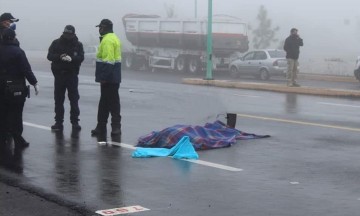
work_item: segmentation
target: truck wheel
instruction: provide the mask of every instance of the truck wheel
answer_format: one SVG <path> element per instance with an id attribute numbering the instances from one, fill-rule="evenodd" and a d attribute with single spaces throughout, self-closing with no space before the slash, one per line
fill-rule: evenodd
<path id="1" fill-rule="evenodd" d="M 200 62 L 198 58 L 194 57 L 195 58 L 191 58 L 189 61 L 189 72 L 193 74 L 197 73 L 199 70 L 200 66 Z"/>
<path id="2" fill-rule="evenodd" d="M 233 78 L 237 78 L 239 75 L 239 71 L 235 66 L 231 66 L 230 70 L 229 73 L 230 71 L 230 76 Z"/>
<path id="3" fill-rule="evenodd" d="M 270 77 L 269 72 L 265 69 L 261 69 L 260 71 L 259 78 L 260 80 L 264 80 L 264 81 L 269 79 Z"/>
<path id="4" fill-rule="evenodd" d="M 176 71 L 180 72 L 184 72 L 186 68 L 186 60 L 184 56 L 179 56 L 178 58 L 177 56 L 175 63 L 175 67 Z"/>
<path id="5" fill-rule="evenodd" d="M 129 69 L 133 67 L 133 56 L 129 55 L 124 56 L 125 58 L 125 67 Z"/>

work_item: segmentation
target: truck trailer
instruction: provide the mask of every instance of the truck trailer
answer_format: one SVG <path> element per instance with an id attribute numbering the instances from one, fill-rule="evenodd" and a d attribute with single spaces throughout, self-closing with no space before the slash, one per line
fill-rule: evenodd
<path id="1" fill-rule="evenodd" d="M 150 69 L 163 68 L 184 72 L 195 73 L 204 69 L 207 53 L 207 19 L 184 19 L 164 18 L 154 15 L 146 15 L 128 14 L 123 17 L 123 23 L 127 40 L 131 43 L 131 46 L 123 50 L 123 65 L 127 68 L 139 69 L 142 68 Z M 218 15 L 213 18 L 212 30 L 213 28 L 213 52 L 212 56 L 213 64 L 213 69 L 227 69 L 231 59 L 235 58 L 245 52 L 249 49 L 249 42 L 247 34 L 247 24 L 234 17 L 223 15 Z"/>

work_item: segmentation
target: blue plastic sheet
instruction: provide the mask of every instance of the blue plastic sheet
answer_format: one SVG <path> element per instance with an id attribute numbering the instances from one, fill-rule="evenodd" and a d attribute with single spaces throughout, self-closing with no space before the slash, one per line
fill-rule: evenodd
<path id="1" fill-rule="evenodd" d="M 177 144 L 170 149 L 164 148 L 145 148 L 139 147 L 133 152 L 132 157 L 137 158 L 159 157 L 164 157 L 171 156 L 176 159 L 198 159 L 199 157 L 192 144 L 188 136 L 185 136 L 181 138 L 181 139 Z"/>

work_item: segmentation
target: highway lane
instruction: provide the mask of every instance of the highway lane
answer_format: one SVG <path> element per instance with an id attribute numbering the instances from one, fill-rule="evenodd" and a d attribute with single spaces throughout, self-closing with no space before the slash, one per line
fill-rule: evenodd
<path id="1" fill-rule="evenodd" d="M 76 203 L 91 211 L 134 205 L 140 205 L 151 210 L 136 214 L 140 215 L 357 215 L 360 195 L 358 185 L 359 174 L 358 163 L 360 130 L 358 110 L 360 100 L 341 98 L 331 98 L 257 91 L 184 85 L 177 83 L 172 76 L 167 76 L 159 72 L 154 75 L 142 72 L 126 72 L 120 90 L 123 120 L 123 138 L 112 142 L 134 145 L 138 137 L 154 130 L 181 123 L 199 125 L 219 119 L 224 120 L 224 113 L 229 112 L 238 113 L 237 128 L 243 131 L 260 134 L 269 134 L 272 138 L 242 141 L 230 148 L 199 152 L 200 160 L 243 170 L 236 172 L 167 158 L 135 159 L 131 158 L 131 148 L 98 145 L 96 138 L 90 138 L 90 130 L 95 126 L 99 87 L 93 80 L 93 72 L 91 67 L 84 67 L 81 72 L 79 89 L 81 96 L 80 102 L 82 131 L 78 134 L 72 134 L 67 118 L 64 134 L 51 133 L 47 128 L 53 123 L 52 74 L 44 70 L 36 72 L 40 81 L 41 91 L 40 95 L 27 100 L 24 116 L 25 126 L 24 136 L 31 142 L 31 146 L 24 151 L 22 160 L 23 168 L 22 174 L 13 176 L 9 170 L 0 169 L 0 176 L 13 178 L 35 191 L 45 191 L 44 195 L 49 194 L 56 195 L 58 199 Z"/>

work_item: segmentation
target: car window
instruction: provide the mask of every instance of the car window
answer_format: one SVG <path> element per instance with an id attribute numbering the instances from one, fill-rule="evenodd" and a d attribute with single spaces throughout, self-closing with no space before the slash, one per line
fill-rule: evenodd
<path id="1" fill-rule="evenodd" d="M 285 58 L 286 56 L 286 55 L 285 51 L 279 50 L 274 50 L 272 51 L 268 51 L 269 54 L 271 58 Z"/>
<path id="2" fill-rule="evenodd" d="M 254 60 L 254 52 L 251 52 L 249 53 L 244 56 L 244 60 Z"/>
<path id="3" fill-rule="evenodd" d="M 267 57 L 266 53 L 263 51 L 258 51 L 256 52 L 255 53 L 255 58 L 253 59 L 258 60 L 265 60 Z"/>

